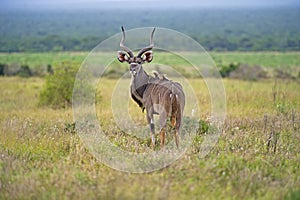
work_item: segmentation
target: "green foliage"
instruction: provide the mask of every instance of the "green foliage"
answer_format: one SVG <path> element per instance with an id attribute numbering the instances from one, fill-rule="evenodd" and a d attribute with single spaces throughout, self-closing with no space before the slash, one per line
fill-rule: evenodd
<path id="1" fill-rule="evenodd" d="M 300 190 L 298 189 L 299 190 L 292 191 L 286 195 L 285 200 L 300 200 Z"/>
<path id="2" fill-rule="evenodd" d="M 66 108 L 72 105 L 72 96 L 73 88 L 78 68 L 78 65 L 73 64 L 69 63 L 62 63 L 61 65 L 56 67 L 53 74 L 48 75 L 46 78 L 46 82 L 43 89 L 40 94 L 40 105 L 44 105 L 49 106 L 53 108 Z"/>
<path id="3" fill-rule="evenodd" d="M 161 9 L 151 9 L 147 8 L 135 10 L 129 9 L 110 9 L 92 10 L 88 12 L 73 11 L 63 12 L 61 10 L 40 12 L 36 11 L 25 12 L 23 11 L 5 12 L 1 13 L 0 24 L 1 29 L 0 46 L 0 52 L 19 52 L 72 51 L 90 50 L 106 38 L 120 31 L 120 25 L 124 25 L 128 28 L 153 26 L 170 28 L 187 34 L 204 46 L 206 50 L 223 51 L 254 51 L 258 50 L 269 51 L 275 51 L 300 50 L 299 42 L 300 40 L 300 28 L 298 20 L 300 18 L 298 8 L 286 7 L 279 7 L 272 9 L 263 8 L 257 9 L 188 9 L 190 10 L 182 9 L 169 10 Z"/>
<path id="4" fill-rule="evenodd" d="M 75 130 L 76 123 L 74 122 L 70 123 L 65 123 L 65 126 L 64 131 L 68 133 L 75 134 L 76 132 L 76 128 Z"/>
<path id="5" fill-rule="evenodd" d="M 237 63 L 231 63 L 227 66 L 221 66 L 220 70 L 219 71 L 222 77 L 227 77 L 229 76 L 231 72 L 235 71 L 239 66 L 239 64 Z"/>
<path id="6" fill-rule="evenodd" d="M 49 74 L 53 74 L 54 72 L 52 68 L 52 66 L 53 65 L 49 64 L 47 66 L 47 71 Z"/>
<path id="7" fill-rule="evenodd" d="M 210 126 L 209 122 L 206 121 L 201 119 L 200 121 L 199 119 L 199 128 L 197 132 L 201 135 L 202 134 L 207 134 L 210 127 Z"/>
<path id="8" fill-rule="evenodd" d="M 17 74 L 18 76 L 23 77 L 27 77 L 27 78 L 31 76 L 32 74 L 32 73 L 28 65 L 22 65 Z"/>
<path id="9" fill-rule="evenodd" d="M 6 65 L 1 63 L 0 64 L 0 76 L 3 76 L 4 74 L 4 70 Z"/>

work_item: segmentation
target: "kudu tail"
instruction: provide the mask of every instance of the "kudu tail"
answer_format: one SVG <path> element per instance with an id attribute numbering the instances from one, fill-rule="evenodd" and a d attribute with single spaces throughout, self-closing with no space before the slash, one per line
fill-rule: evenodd
<path id="1" fill-rule="evenodd" d="M 179 102 L 178 95 L 175 89 L 174 88 L 174 84 L 172 84 L 171 87 L 170 99 L 171 101 L 171 117 L 172 121 L 175 120 L 178 112 L 180 112 L 180 107 Z M 174 124 L 173 123 L 171 124 L 175 125 L 175 121 Z"/>
<path id="2" fill-rule="evenodd" d="M 177 148 L 179 148 L 179 133 L 181 125 L 182 112 L 180 104 L 180 97 L 177 89 L 173 88 L 175 87 L 173 83 L 172 82 L 170 98 L 171 102 L 171 123 L 175 130 L 174 134 L 175 138 L 175 140 Z"/>

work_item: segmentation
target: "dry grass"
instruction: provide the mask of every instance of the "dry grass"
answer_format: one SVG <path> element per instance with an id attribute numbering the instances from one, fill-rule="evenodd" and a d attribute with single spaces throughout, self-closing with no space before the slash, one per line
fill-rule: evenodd
<path id="1" fill-rule="evenodd" d="M 0 142 L 0 199 L 151 199 L 282 199 L 286 197 L 295 198 L 300 197 L 300 157 L 299 153 L 300 133 L 300 83 L 293 81 L 276 81 L 253 82 L 234 80 L 224 80 L 227 96 L 227 117 L 224 127 L 224 133 L 211 153 L 203 159 L 198 158 L 196 142 L 191 150 L 180 159 L 167 168 L 149 174 L 132 174 L 116 171 L 100 163 L 90 154 L 72 128 L 73 119 L 71 109 L 61 110 L 54 110 L 37 106 L 39 92 L 44 80 L 35 78 L 25 79 L 13 77 L 1 77 L 0 82 L 0 91 L 1 95 L 0 108 L 0 121 L 1 125 Z M 210 100 L 204 82 L 198 79 L 191 79 L 190 82 L 196 90 L 196 94 L 199 99 L 204 121 L 210 112 Z M 102 99 L 97 105 L 98 116 L 109 134 L 109 128 L 115 129 L 111 124 L 110 99 L 109 95 L 103 95 Z M 114 81 L 105 79 L 99 87 L 101 94 L 110 94 L 114 86 Z M 135 119 L 143 123 L 144 116 L 134 103 L 129 108 L 137 115 Z M 127 135 L 118 134 L 113 136 L 116 143 Z M 133 146 L 132 141 L 128 138 L 120 145 Z M 200 141 L 203 135 L 198 135 L 195 141 Z"/>

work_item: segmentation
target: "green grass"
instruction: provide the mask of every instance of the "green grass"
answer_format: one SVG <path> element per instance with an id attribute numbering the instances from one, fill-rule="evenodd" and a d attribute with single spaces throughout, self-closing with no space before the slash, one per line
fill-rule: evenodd
<path id="1" fill-rule="evenodd" d="M 300 175 L 299 133 L 300 129 L 300 86 L 298 82 L 289 80 L 285 81 L 279 81 L 269 80 L 257 82 L 234 80 L 224 80 L 227 97 L 227 117 L 224 127 L 224 131 L 214 149 L 204 158 L 199 158 L 196 144 L 181 158 L 166 168 L 147 174 L 133 174 L 116 171 L 98 162 L 83 145 L 80 139 L 72 130 L 73 117 L 71 109 L 53 110 L 46 107 L 38 107 L 38 96 L 45 79 L 35 78 L 0 77 L 0 121 L 1 125 L 0 138 L 0 199 L 62 199 L 66 198 L 79 199 L 279 199 L 299 197 Z M 97 111 L 105 127 L 109 137 L 114 137 L 115 143 L 132 148 L 138 148 L 124 135 L 112 132 L 110 113 L 110 95 L 113 90 L 116 80 L 104 79 L 98 90 L 105 94 L 97 105 Z M 200 79 L 191 79 L 190 82 L 195 88 L 202 114 L 202 120 L 207 121 L 211 110 L 209 93 L 205 88 L 205 83 Z M 132 104 L 130 108 L 132 112 L 137 113 L 139 120 L 144 120 L 144 116 L 136 105 Z M 204 136 L 198 135 L 199 139 Z"/>
<path id="2" fill-rule="evenodd" d="M 81 63 L 84 59 L 87 56 L 88 52 L 63 52 L 57 53 L 53 52 L 50 52 L 46 53 L 0 53 L 0 63 L 9 64 L 18 63 L 16 64 L 23 65 L 28 65 L 31 67 L 41 67 L 49 64 L 54 65 L 56 65 L 64 61 L 77 62 Z"/>
<path id="3" fill-rule="evenodd" d="M 252 65 L 259 65 L 265 67 L 300 67 L 300 52 L 209 52 L 216 64 L 222 64 L 227 65 L 231 63 L 240 63 Z M 53 53 L 0 53 L 0 63 L 10 64 L 15 63 L 22 65 L 28 64 L 31 67 L 37 67 L 49 64 L 55 65 L 58 63 L 65 61 L 83 62 L 84 58 L 88 55 L 88 52 L 63 52 L 57 53 L 51 52 Z M 163 63 L 167 64 L 171 66 L 182 64 L 182 59 L 178 64 L 178 60 L 171 59 L 169 59 L 170 56 L 163 53 L 155 52 L 155 62 L 161 63 L 161 61 L 165 61 Z"/>
<path id="4" fill-rule="evenodd" d="M 266 68 L 273 67 L 299 67 L 300 65 L 300 52 L 239 52 L 217 53 L 213 52 L 210 54 L 216 63 L 227 65 L 231 63 L 236 63 L 247 64 L 251 66 L 256 65 L 258 65 Z"/>

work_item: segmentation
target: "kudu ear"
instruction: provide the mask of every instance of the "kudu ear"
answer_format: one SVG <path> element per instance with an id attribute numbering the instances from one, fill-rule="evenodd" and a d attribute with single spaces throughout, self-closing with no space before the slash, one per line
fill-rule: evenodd
<path id="1" fill-rule="evenodd" d="M 129 60 L 129 58 L 127 54 L 125 53 L 127 52 L 122 51 L 118 51 L 118 57 L 117 57 L 120 62 L 126 62 L 124 61 L 128 62 Z"/>
<path id="2" fill-rule="evenodd" d="M 143 62 L 147 62 L 150 63 L 151 62 L 153 58 L 153 55 L 152 51 L 148 51 L 144 53 L 142 57 Z"/>

